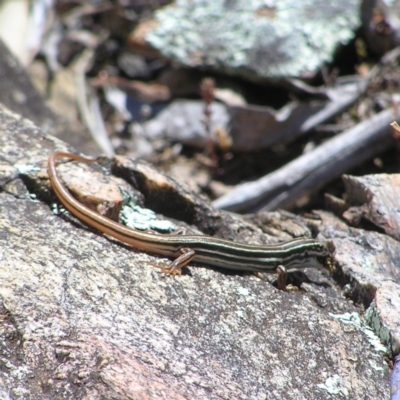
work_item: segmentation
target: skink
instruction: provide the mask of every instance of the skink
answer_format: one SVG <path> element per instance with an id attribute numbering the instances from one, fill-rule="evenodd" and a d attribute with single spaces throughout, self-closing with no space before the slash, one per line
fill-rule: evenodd
<path id="1" fill-rule="evenodd" d="M 182 268 L 192 261 L 209 266 L 241 271 L 264 272 L 276 272 L 283 271 L 284 278 L 277 285 L 284 289 L 286 274 L 282 267 L 286 270 L 309 267 L 322 267 L 321 260 L 330 255 L 326 244 L 309 238 L 300 238 L 269 245 L 256 245 L 234 242 L 214 237 L 200 235 L 158 234 L 135 230 L 127 227 L 95 212 L 82 204 L 73 197 L 61 182 L 56 171 L 56 158 L 64 158 L 89 163 L 98 161 L 74 154 L 57 151 L 50 155 L 48 162 L 48 173 L 52 188 L 60 201 L 69 212 L 90 226 L 95 228 L 99 231 L 143 251 L 167 257 L 173 260 L 166 267 L 162 268 L 164 272 L 174 275 L 180 274 Z"/>

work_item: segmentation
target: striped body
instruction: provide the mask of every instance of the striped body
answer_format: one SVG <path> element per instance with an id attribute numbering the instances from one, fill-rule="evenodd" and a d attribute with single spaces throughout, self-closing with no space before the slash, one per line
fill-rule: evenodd
<path id="1" fill-rule="evenodd" d="M 270 245 L 253 245 L 233 242 L 221 239 L 209 237 L 200 238 L 198 243 L 195 242 L 196 238 L 195 236 L 193 243 L 185 246 L 191 248 L 196 252 L 194 260 L 207 265 L 223 268 L 235 270 L 258 272 L 274 272 L 279 265 L 283 265 L 288 270 L 303 267 L 323 267 L 319 259 L 330 255 L 324 244 L 313 239 L 307 239 L 301 238 Z"/>
<path id="2" fill-rule="evenodd" d="M 192 260 L 206 265 L 234 270 L 260 272 L 274 272 L 279 265 L 283 265 L 288 270 L 301 267 L 323 267 L 319 260 L 330 255 L 326 245 L 313 239 L 295 239 L 277 244 L 269 245 L 255 245 L 245 244 L 208 236 L 196 235 L 155 234 L 131 229 L 97 213 L 77 201 L 62 184 L 57 175 L 55 162 L 57 158 L 66 158 L 84 162 L 95 162 L 96 160 L 84 158 L 74 154 L 59 152 L 54 152 L 48 159 L 48 173 L 52 187 L 60 201 L 70 212 L 88 225 L 131 246 L 140 250 L 177 260 L 190 250 L 193 255 L 182 264 L 178 262 L 175 267 L 167 272 L 174 273 Z"/>

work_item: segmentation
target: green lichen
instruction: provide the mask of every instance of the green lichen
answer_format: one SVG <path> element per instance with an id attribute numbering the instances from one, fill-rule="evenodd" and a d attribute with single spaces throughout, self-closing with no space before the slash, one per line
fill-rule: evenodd
<path id="1" fill-rule="evenodd" d="M 392 346 L 390 330 L 386 327 L 381 319 L 378 311 L 376 305 L 375 301 L 373 301 L 370 306 L 365 313 L 365 321 L 371 326 L 373 330 L 376 334 L 388 347 Z M 399 350 L 399 348 L 391 348 L 396 354 Z"/>
<path id="2" fill-rule="evenodd" d="M 365 325 L 357 313 L 353 312 L 354 313 L 346 313 L 337 315 L 330 313 L 328 314 L 332 317 L 348 325 L 351 325 L 355 327 L 361 332 L 365 335 L 370 344 L 374 347 L 376 351 L 386 353 L 388 349 L 382 344 L 381 339 L 377 330 Z M 366 323 L 367 321 L 367 315 L 366 317 Z"/>
<path id="3" fill-rule="evenodd" d="M 156 214 L 151 210 L 137 205 L 137 200 L 134 196 L 126 198 L 126 193 L 127 192 L 123 191 L 123 195 L 126 200 L 125 201 L 120 213 L 120 218 L 123 223 L 127 226 L 134 229 L 143 230 L 154 230 L 163 233 L 167 233 L 175 231 L 178 227 L 170 221 L 157 219 Z"/>

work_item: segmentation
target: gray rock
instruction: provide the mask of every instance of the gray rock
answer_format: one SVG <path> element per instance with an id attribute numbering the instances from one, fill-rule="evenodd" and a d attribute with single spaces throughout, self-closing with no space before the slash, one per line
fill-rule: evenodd
<path id="1" fill-rule="evenodd" d="M 399 46 L 400 42 L 400 0 L 395 0 L 390 2 L 382 0 L 365 0 L 362 2 L 361 13 L 363 34 L 369 49 L 375 54 L 380 56 L 384 54 L 395 47 Z"/>
<path id="2" fill-rule="evenodd" d="M 353 78 L 344 80 L 338 80 L 336 88 L 312 88 L 313 92 L 309 93 L 311 88 L 303 83 L 301 89 L 314 96 L 313 101 L 293 101 L 278 110 L 267 107 L 242 104 L 236 105 L 213 103 L 211 107 L 211 122 L 214 142 L 218 142 L 216 132 L 223 129 L 230 137 L 231 149 L 238 151 L 248 151 L 266 148 L 278 143 L 287 143 L 306 133 L 320 123 L 325 121 L 354 102 L 365 89 L 367 80 Z M 207 145 L 207 138 L 203 121 L 204 117 L 204 102 L 191 100 L 175 100 L 151 120 L 143 124 L 145 138 L 158 139 L 163 138 L 173 142 L 177 142 L 203 148 Z M 301 84 L 292 80 L 292 86 Z"/>
<path id="3" fill-rule="evenodd" d="M 0 39 L 0 103 L 6 106 L 22 116 L 28 118 L 45 131 L 79 148 L 89 154 L 94 154 L 98 151 L 96 145 L 88 140 L 86 136 L 85 129 L 78 123 L 73 123 L 67 120 L 62 117 L 63 110 L 60 111 L 61 116 L 54 114 L 46 104 L 44 99 L 38 92 L 31 82 L 30 78 L 26 72 L 21 66 L 16 58 L 8 49 Z"/>
<path id="4" fill-rule="evenodd" d="M 169 105 L 154 118 L 143 124 L 144 130 L 147 138 L 153 139 L 164 139 L 189 145 L 201 147 L 205 147 L 207 142 L 207 138 L 203 121 L 204 115 L 204 102 L 200 101 L 180 100 L 176 100 Z M 227 131 L 230 117 L 226 106 L 220 103 L 214 102 L 211 107 L 212 111 L 211 118 L 211 125 L 213 133 L 217 129 L 222 129 Z"/>
<path id="5" fill-rule="evenodd" d="M 137 54 L 133 54 L 126 51 L 121 53 L 118 57 L 117 62 L 118 67 L 130 78 L 134 79 L 143 78 L 148 78 L 151 72 L 148 65 L 143 57 Z"/>
<path id="6" fill-rule="evenodd" d="M 191 399 L 319 399 L 323 398 L 380 399 L 389 397 L 389 370 L 380 347 L 371 347 L 367 328 L 359 319 L 356 307 L 342 297 L 329 276 L 318 273 L 304 288 L 308 288 L 306 293 L 288 293 L 277 290 L 267 282 L 250 275 L 222 273 L 211 269 L 189 266 L 190 273 L 174 278 L 165 275 L 154 266 L 166 264 L 167 260 L 131 249 L 88 228 L 69 215 L 54 215 L 47 203 L 53 197 L 45 172 L 47 155 L 55 149 L 66 150 L 63 143 L 7 110 L 0 107 L 0 149 L 5 179 L 0 180 L 1 186 L 14 179 L 30 190 L 31 197 L 0 191 L 0 349 L 2 368 L 0 368 L 0 397 L 40 399 L 134 399 L 158 398 Z M 165 207 L 204 231 L 240 241 L 263 243 L 272 239 L 263 233 L 262 214 L 256 218 L 259 228 L 237 216 L 213 209 L 209 203 L 155 169 L 122 157 L 115 157 L 113 170 L 131 182 L 136 182 L 150 204 L 156 204 L 159 212 Z M 287 216 L 280 221 L 273 213 L 276 232 L 294 232 L 298 235 L 311 235 L 303 219 Z M 61 167 L 66 184 L 71 183 L 67 174 L 70 164 Z M 95 166 L 89 166 L 82 172 L 86 174 Z M 17 165 L 19 176 L 11 169 Z"/>
<path id="7" fill-rule="evenodd" d="M 155 13 L 159 25 L 146 35 L 147 42 L 166 57 L 192 67 L 205 67 L 239 75 L 255 80 L 266 78 L 297 77 L 312 74 L 325 62 L 331 61 L 334 52 L 339 44 L 344 44 L 354 37 L 354 30 L 360 25 L 359 10 L 360 0 L 340 0 L 332 2 L 317 0 L 302 2 L 294 0 L 283 0 L 275 2 L 241 0 L 221 2 L 211 0 L 196 2 L 185 0 L 179 0 Z"/>

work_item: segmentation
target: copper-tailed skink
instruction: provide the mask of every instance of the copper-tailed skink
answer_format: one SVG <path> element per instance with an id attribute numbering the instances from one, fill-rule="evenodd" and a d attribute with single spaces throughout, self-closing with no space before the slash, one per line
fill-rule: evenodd
<path id="1" fill-rule="evenodd" d="M 231 270 L 261 272 L 275 272 L 279 266 L 283 266 L 286 270 L 308 267 L 322 267 L 321 260 L 326 258 L 330 253 L 326 244 L 310 238 L 299 238 L 275 244 L 265 245 L 246 244 L 209 236 L 197 235 L 165 234 L 156 234 L 146 231 L 132 229 L 101 215 L 82 204 L 73 197 L 61 182 L 56 171 L 56 159 L 65 158 L 83 162 L 94 162 L 98 160 L 86 158 L 75 154 L 57 151 L 50 155 L 48 162 L 48 173 L 51 185 L 58 198 L 68 211 L 88 225 L 95 228 L 99 231 L 143 251 L 167 257 L 173 260 L 163 269 L 166 273 L 174 275 L 180 274 L 182 268 L 192 261 L 210 266 L 223 268 Z"/>

